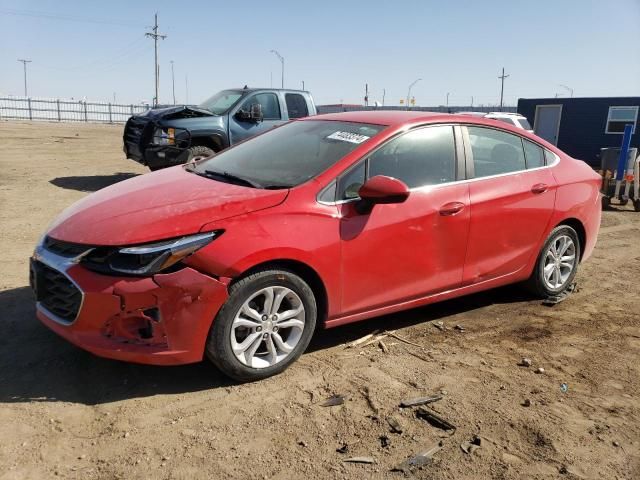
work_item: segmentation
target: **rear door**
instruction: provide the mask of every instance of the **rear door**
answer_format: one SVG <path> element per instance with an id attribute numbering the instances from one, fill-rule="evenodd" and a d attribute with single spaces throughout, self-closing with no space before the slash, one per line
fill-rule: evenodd
<path id="1" fill-rule="evenodd" d="M 283 110 L 279 96 L 272 92 L 259 92 L 248 96 L 230 115 L 229 124 L 230 144 L 234 144 L 270 129 L 283 123 L 287 119 L 283 114 Z M 250 112 L 252 104 L 260 104 L 262 108 L 263 120 L 259 122 L 252 121 L 239 118 L 237 114 L 239 110 Z"/>
<path id="2" fill-rule="evenodd" d="M 539 146 L 514 134 L 492 128 L 469 126 L 464 128 L 468 147 L 467 154 L 470 203 L 471 212 L 468 247 L 463 277 L 465 285 L 497 278 L 517 272 L 525 267 L 541 241 L 553 212 L 555 200 L 556 182 L 549 168 L 545 166 L 544 150 Z"/>
<path id="3" fill-rule="evenodd" d="M 461 284 L 469 223 L 469 205 L 468 184 L 456 181 L 463 172 L 458 166 L 458 158 L 462 160 L 461 135 L 455 135 L 453 126 L 431 126 L 412 130 L 388 142 L 338 179 L 337 196 L 340 213 L 340 229 L 342 256 L 343 313 L 347 314 L 396 303 L 456 287 Z M 358 189 L 367 178 L 377 175 L 391 176 L 403 181 L 412 189 L 405 203 L 375 206 L 368 215 L 359 214 L 354 207 Z"/>

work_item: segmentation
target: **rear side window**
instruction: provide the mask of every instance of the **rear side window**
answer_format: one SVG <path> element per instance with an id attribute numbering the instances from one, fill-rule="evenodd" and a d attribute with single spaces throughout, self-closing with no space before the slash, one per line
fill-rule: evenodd
<path id="1" fill-rule="evenodd" d="M 520 137 L 509 133 L 494 129 L 479 127 L 467 127 L 470 141 L 474 164 L 475 177 L 478 178 L 525 170 L 526 166 L 522 142 Z"/>
<path id="2" fill-rule="evenodd" d="M 545 162 L 544 152 L 542 148 L 532 142 L 523 139 L 525 153 L 526 159 L 526 164 L 528 169 L 544 166 Z"/>
<path id="3" fill-rule="evenodd" d="M 397 178 L 404 182 L 411 188 L 450 182 L 455 180 L 455 144 L 452 126 L 433 126 L 411 131 L 398 138 L 391 141 L 375 152 L 369 158 L 369 178 L 378 175 L 384 175 Z"/>
<path id="4" fill-rule="evenodd" d="M 305 99 L 302 95 L 293 93 L 286 93 L 285 98 L 286 104 L 289 116 L 290 119 L 294 119 L 308 116 L 309 115 L 307 104 Z"/>

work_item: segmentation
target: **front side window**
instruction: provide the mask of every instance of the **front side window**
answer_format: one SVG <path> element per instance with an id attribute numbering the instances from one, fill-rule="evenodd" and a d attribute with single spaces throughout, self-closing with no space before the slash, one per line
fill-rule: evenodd
<path id="1" fill-rule="evenodd" d="M 522 142 L 518 136 L 505 132 L 499 130 L 481 127 L 471 127 L 467 127 L 471 145 L 471 149 L 474 163 L 475 178 L 497 175 L 524 170 L 526 166 Z"/>
<path id="2" fill-rule="evenodd" d="M 265 120 L 280 120 L 281 118 L 280 108 L 278 99 L 276 95 L 272 93 L 261 93 L 253 96 L 246 100 L 241 109 L 247 111 L 251 111 L 251 105 L 256 103 L 261 105 L 263 118 Z"/>
<path id="3" fill-rule="evenodd" d="M 452 126 L 433 126 L 410 131 L 402 136 L 391 141 L 375 152 L 369 158 L 369 177 L 384 175 L 396 178 L 406 183 L 409 188 L 413 188 L 455 181 L 455 168 L 456 160 L 454 135 Z"/>
<path id="4" fill-rule="evenodd" d="M 338 182 L 338 195 L 337 200 L 348 200 L 356 198 L 359 198 L 359 189 L 364 184 L 366 176 L 366 162 L 361 160 L 357 165 L 341 176 Z"/>
<path id="5" fill-rule="evenodd" d="M 613 106 L 609 108 L 605 133 L 609 134 L 614 133 L 623 133 L 624 129 L 627 124 L 632 124 L 633 128 L 632 132 L 635 133 L 635 129 L 637 121 L 639 106 Z"/>
<path id="6" fill-rule="evenodd" d="M 361 123 L 315 120 L 292 122 L 236 145 L 208 159 L 186 168 L 194 173 L 220 180 L 246 179 L 259 188 L 286 188 L 296 186 L 316 176 L 383 130 L 384 126 Z"/>
<path id="7" fill-rule="evenodd" d="M 302 95 L 293 93 L 286 93 L 285 96 L 285 100 L 287 107 L 289 119 L 294 119 L 308 116 L 309 115 L 307 104 L 305 99 Z"/>

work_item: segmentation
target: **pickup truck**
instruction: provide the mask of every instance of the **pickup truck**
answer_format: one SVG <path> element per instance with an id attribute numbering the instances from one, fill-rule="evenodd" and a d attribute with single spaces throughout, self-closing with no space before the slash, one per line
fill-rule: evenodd
<path id="1" fill-rule="evenodd" d="M 306 91 L 282 89 L 246 88 L 224 90 L 214 95 L 197 106 L 177 106 L 149 110 L 142 114 L 133 116 L 128 119 L 123 133 L 124 151 L 126 156 L 154 170 L 185 163 L 204 157 L 210 156 L 232 145 L 290 120 L 317 114 L 311 94 Z"/>

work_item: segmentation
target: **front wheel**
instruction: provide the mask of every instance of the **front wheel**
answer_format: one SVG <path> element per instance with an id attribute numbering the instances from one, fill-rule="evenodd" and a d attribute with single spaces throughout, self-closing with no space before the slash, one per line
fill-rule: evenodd
<path id="1" fill-rule="evenodd" d="M 240 381 L 253 381 L 268 377 L 282 372 L 301 355 L 308 346 L 316 324 L 317 310 L 316 302 L 313 292 L 306 282 L 292 272 L 284 270 L 263 270 L 248 276 L 231 285 L 229 297 L 217 315 L 210 331 L 206 349 L 207 356 L 221 371 L 230 377 Z"/>
<path id="2" fill-rule="evenodd" d="M 533 272 L 527 283 L 528 288 L 536 295 L 544 298 L 558 295 L 563 292 L 572 284 L 577 272 L 581 249 L 577 233 L 571 226 L 562 225 L 555 228 L 550 234 L 543 246 L 538 258 Z"/>

